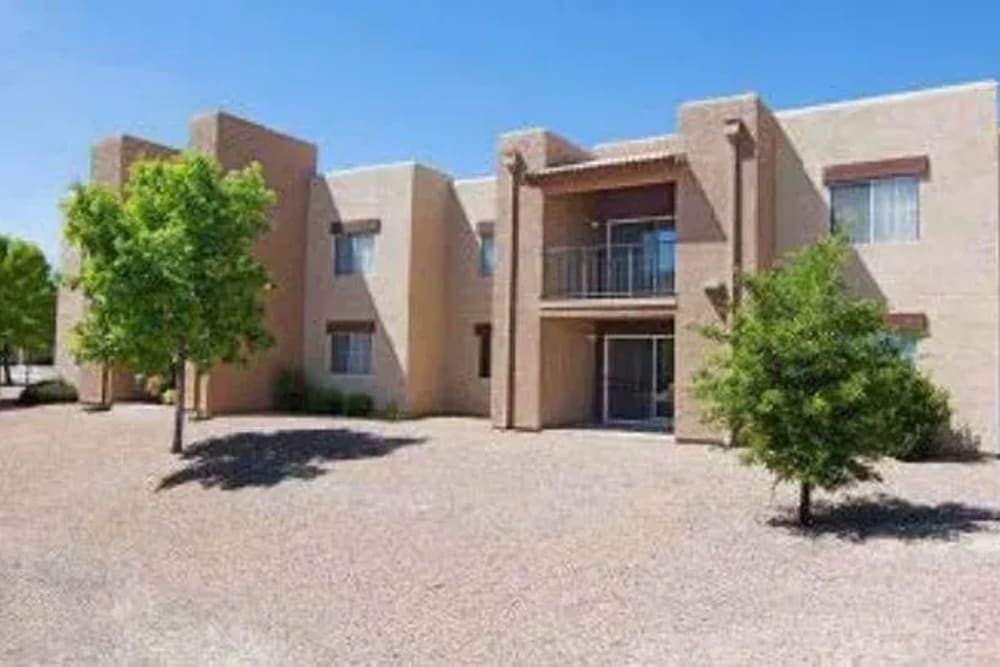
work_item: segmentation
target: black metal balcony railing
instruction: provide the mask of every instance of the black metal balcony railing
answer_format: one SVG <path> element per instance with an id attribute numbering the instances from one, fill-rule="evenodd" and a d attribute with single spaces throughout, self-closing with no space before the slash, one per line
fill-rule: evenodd
<path id="1" fill-rule="evenodd" d="M 661 296 L 675 294 L 675 240 L 660 240 L 654 243 L 549 248 L 544 251 L 543 297 L 555 299 L 608 298 Z"/>

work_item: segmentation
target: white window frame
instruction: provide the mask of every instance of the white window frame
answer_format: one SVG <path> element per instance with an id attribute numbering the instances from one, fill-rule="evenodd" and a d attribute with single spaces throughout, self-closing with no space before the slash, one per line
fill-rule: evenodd
<path id="1" fill-rule="evenodd" d="M 327 367 L 330 375 L 338 377 L 349 377 L 367 378 L 374 375 L 375 363 L 375 336 L 374 332 L 355 331 L 333 331 L 328 334 L 328 362 Z M 369 337 L 368 364 L 368 369 L 364 372 L 339 371 L 334 369 L 333 364 L 335 359 L 334 352 L 334 340 L 337 336 L 346 338 L 348 342 L 348 360 L 351 355 L 351 342 L 360 336 Z M 349 361 L 347 366 L 350 367 Z"/>

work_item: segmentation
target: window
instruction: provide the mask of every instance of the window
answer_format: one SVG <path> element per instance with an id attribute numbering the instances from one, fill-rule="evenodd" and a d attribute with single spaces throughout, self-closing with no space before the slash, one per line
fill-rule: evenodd
<path id="1" fill-rule="evenodd" d="M 374 233 L 368 232 L 356 232 L 352 233 L 342 233 L 334 235 L 334 275 L 367 274 L 371 272 L 373 259 Z"/>
<path id="2" fill-rule="evenodd" d="M 487 324 L 479 324 L 475 326 L 475 333 L 478 339 L 478 377 L 483 378 L 489 378 L 491 374 L 491 325 Z"/>
<path id="3" fill-rule="evenodd" d="M 888 334 L 888 341 L 897 351 L 901 357 L 911 363 L 915 363 L 917 359 L 917 348 L 921 336 L 914 332 L 898 331 Z"/>
<path id="4" fill-rule="evenodd" d="M 917 240 L 919 235 L 918 192 L 918 179 L 914 176 L 901 176 L 830 185 L 833 229 L 846 229 L 852 243 L 870 243 Z"/>
<path id="5" fill-rule="evenodd" d="M 373 334 L 369 331 L 333 331 L 330 335 L 331 350 L 330 361 L 330 367 L 331 373 L 341 375 L 371 375 L 372 361 L 372 348 Z"/>
<path id="6" fill-rule="evenodd" d="M 488 277 L 493 275 L 495 267 L 495 250 L 494 235 L 491 233 L 484 233 L 480 235 L 479 258 L 479 273 L 481 276 Z"/>

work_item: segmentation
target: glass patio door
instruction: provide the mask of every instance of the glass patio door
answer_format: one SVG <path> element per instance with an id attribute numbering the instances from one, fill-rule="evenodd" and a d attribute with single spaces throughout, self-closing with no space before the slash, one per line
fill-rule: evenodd
<path id="1" fill-rule="evenodd" d="M 673 417 L 673 342 L 671 337 L 642 335 L 610 335 L 605 340 L 604 409 L 604 421 L 610 423 L 668 423 Z"/>
<path id="2" fill-rule="evenodd" d="M 669 219 L 610 220 L 608 224 L 608 287 L 612 293 L 629 296 L 653 295 L 673 291 L 676 233 Z"/>

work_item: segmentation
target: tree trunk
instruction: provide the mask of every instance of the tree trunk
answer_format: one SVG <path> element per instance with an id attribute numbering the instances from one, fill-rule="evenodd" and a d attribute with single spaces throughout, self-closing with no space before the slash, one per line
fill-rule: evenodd
<path id="1" fill-rule="evenodd" d="M 808 526 L 812 524 L 811 503 L 811 493 L 812 487 L 810 483 L 802 482 L 800 486 L 800 493 L 798 513 L 799 524 L 803 526 Z"/>
<path id="2" fill-rule="evenodd" d="M 109 408 L 110 404 L 109 396 L 110 374 L 110 368 L 108 364 L 102 364 L 100 368 L 100 408 Z"/>
<path id="3" fill-rule="evenodd" d="M 10 387 L 13 383 L 10 365 L 10 348 L 3 346 L 0 350 L 0 362 L 2 362 L 4 377 L 4 384 Z"/>
<path id="4" fill-rule="evenodd" d="M 175 400 L 174 431 L 171 452 L 175 454 L 180 454 L 183 450 L 183 432 L 185 401 L 186 359 L 186 354 L 182 347 L 177 357 L 175 373 L 175 387 L 176 391 Z"/>

